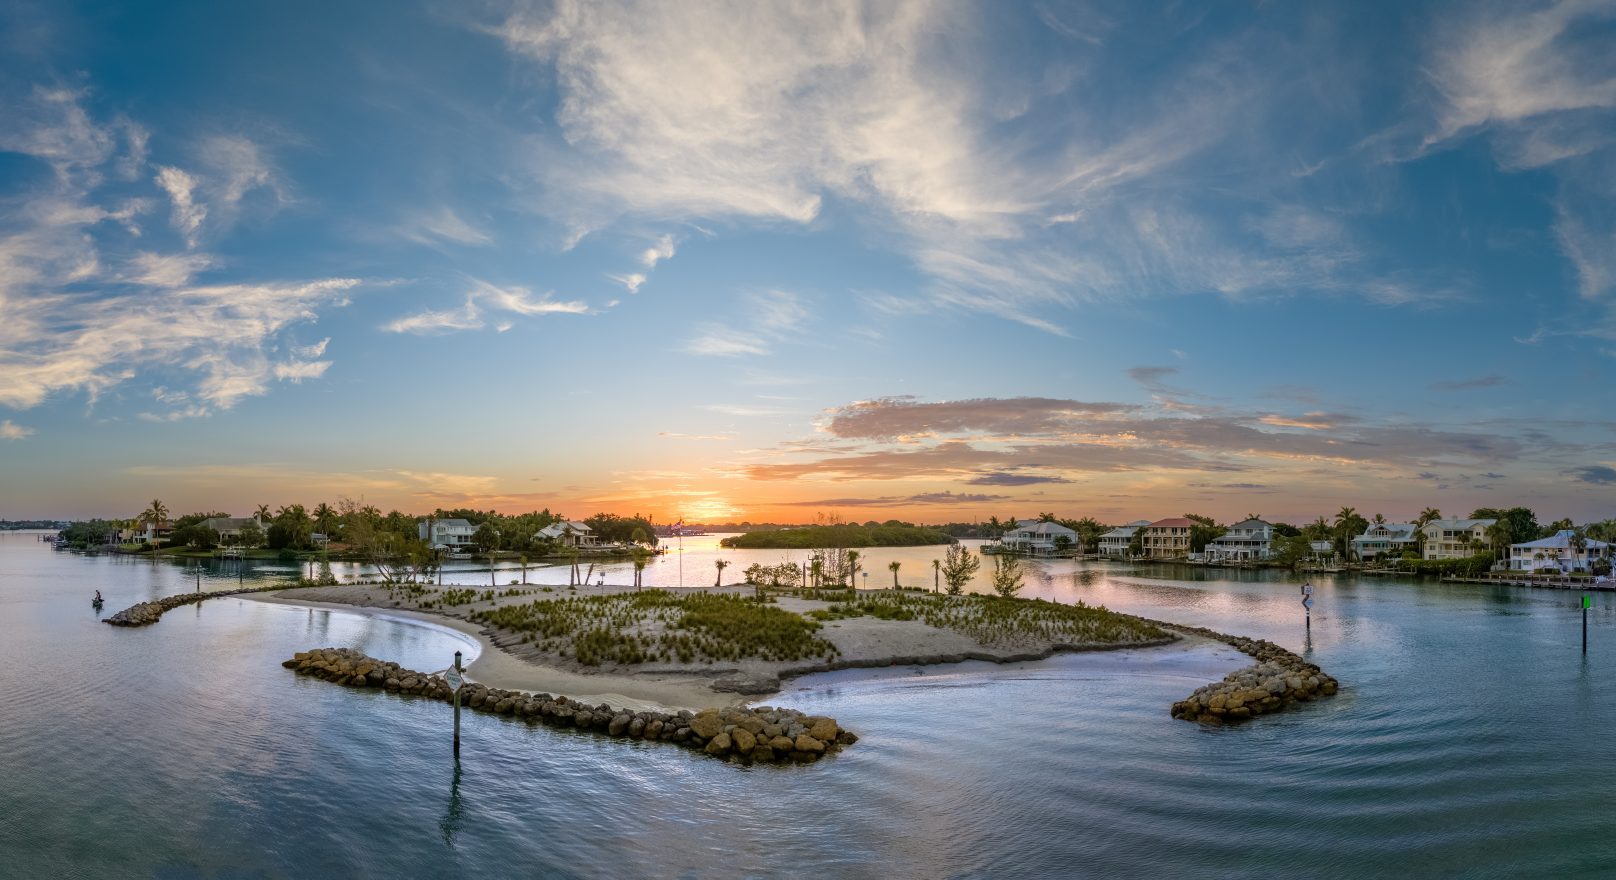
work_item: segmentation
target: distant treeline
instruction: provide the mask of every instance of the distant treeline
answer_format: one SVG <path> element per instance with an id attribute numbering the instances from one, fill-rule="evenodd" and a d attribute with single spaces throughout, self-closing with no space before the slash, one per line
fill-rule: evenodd
<path id="1" fill-rule="evenodd" d="M 0 531 L 11 530 L 24 530 L 57 529 L 62 525 L 61 521 L 53 520 L 0 520 Z"/>
<path id="2" fill-rule="evenodd" d="M 921 546 L 955 543 L 955 539 L 941 529 L 890 521 L 885 523 L 821 525 L 752 532 L 721 539 L 722 546 L 739 549 L 800 549 Z"/>

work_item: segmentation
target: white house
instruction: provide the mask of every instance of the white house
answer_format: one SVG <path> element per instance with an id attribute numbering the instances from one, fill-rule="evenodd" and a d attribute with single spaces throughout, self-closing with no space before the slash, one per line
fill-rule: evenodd
<path id="1" fill-rule="evenodd" d="M 1080 546 L 1080 538 L 1077 532 L 1058 523 L 1031 521 L 1018 521 L 1014 529 L 1005 533 L 1000 540 L 1001 545 L 1008 550 L 1036 555 L 1051 555 L 1061 549 L 1062 544 L 1074 550 Z"/>
<path id="2" fill-rule="evenodd" d="M 1135 535 L 1139 529 L 1149 525 L 1151 521 L 1145 520 L 1139 520 L 1111 530 L 1100 536 L 1098 551 L 1100 555 L 1112 557 L 1125 557 Z"/>
<path id="3" fill-rule="evenodd" d="M 1424 526 L 1425 542 L 1424 556 L 1426 560 L 1465 558 L 1473 556 L 1490 545 L 1485 530 L 1496 523 L 1496 519 L 1439 519 L 1431 521 Z"/>
<path id="4" fill-rule="evenodd" d="M 174 528 L 171 521 L 156 522 L 142 520 L 137 526 L 135 532 L 136 540 L 141 543 L 154 544 L 160 541 L 167 541 Z"/>
<path id="5" fill-rule="evenodd" d="M 1353 538 L 1351 542 L 1352 552 L 1355 558 L 1361 561 L 1371 560 L 1382 554 L 1388 557 L 1399 558 L 1405 550 L 1414 551 L 1418 549 L 1417 526 L 1409 523 L 1382 523 L 1370 525 L 1362 535 Z"/>
<path id="6" fill-rule="evenodd" d="M 1225 534 L 1207 545 L 1204 550 L 1205 558 L 1209 561 L 1252 561 L 1265 560 L 1270 556 L 1273 533 L 1273 526 L 1265 521 L 1254 518 L 1232 525 Z"/>
<path id="7" fill-rule="evenodd" d="M 538 540 L 552 540 L 563 546 L 573 546 L 583 548 L 599 546 L 599 541 L 592 528 L 580 521 L 559 521 L 543 528 L 534 537 Z"/>
<path id="8" fill-rule="evenodd" d="M 473 536 L 477 527 L 463 518 L 422 520 L 418 522 L 418 535 L 420 539 L 427 542 L 431 548 L 455 550 L 474 546 Z"/>
<path id="9" fill-rule="evenodd" d="M 1534 571 L 1541 568 L 1554 568 L 1564 573 L 1580 569 L 1586 569 L 1592 559 L 1609 556 L 1612 550 L 1612 544 L 1592 539 L 1585 539 L 1583 548 L 1579 551 L 1572 549 L 1571 540 L 1575 533 L 1571 530 L 1561 530 L 1553 536 L 1533 541 L 1510 545 L 1509 568 L 1516 571 Z"/>

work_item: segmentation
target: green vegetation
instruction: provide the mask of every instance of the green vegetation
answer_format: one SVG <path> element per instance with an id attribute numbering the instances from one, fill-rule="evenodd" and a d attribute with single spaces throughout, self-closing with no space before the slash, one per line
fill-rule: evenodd
<path id="1" fill-rule="evenodd" d="M 1063 644 L 1108 644 L 1142 642 L 1166 638 L 1168 634 L 1152 624 L 1080 602 L 1073 605 L 981 595 L 941 595 L 900 591 L 863 592 L 854 599 L 809 613 L 822 621 L 867 616 L 885 620 L 919 620 L 930 626 L 955 630 L 990 646 L 1010 646 L 1031 641 L 1045 641 Z"/>
<path id="2" fill-rule="evenodd" d="M 542 600 L 472 613 L 473 621 L 522 633 L 525 640 L 589 666 L 677 661 L 681 663 L 728 661 L 756 658 L 768 661 L 792 661 L 818 657 L 832 659 L 838 652 L 835 646 L 815 635 L 821 624 L 754 600 L 726 594 L 676 595 L 664 590 L 652 589 L 607 596 Z"/>
<path id="3" fill-rule="evenodd" d="M 772 531 L 751 532 L 722 539 L 721 544 L 726 547 L 740 549 L 799 549 L 918 546 L 952 544 L 955 540 L 941 529 L 890 521 L 884 524 L 818 525 Z"/>
<path id="4" fill-rule="evenodd" d="M 963 546 L 950 546 L 940 567 L 942 579 L 948 584 L 947 592 L 952 595 L 959 595 L 981 567 L 981 557 L 973 554 Z"/>
<path id="5" fill-rule="evenodd" d="M 1023 565 L 1020 559 L 1014 556 L 1000 555 L 994 558 L 995 565 L 991 580 L 993 589 L 997 595 L 1003 598 L 1012 598 L 1023 588 Z"/>

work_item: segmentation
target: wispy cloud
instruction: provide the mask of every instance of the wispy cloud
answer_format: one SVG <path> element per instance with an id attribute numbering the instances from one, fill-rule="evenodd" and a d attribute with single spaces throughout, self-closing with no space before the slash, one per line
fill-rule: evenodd
<path id="1" fill-rule="evenodd" d="M 34 429 L 16 424 L 8 419 L 0 422 L 0 440 L 20 440 L 29 437 L 35 433 Z"/>
<path id="2" fill-rule="evenodd" d="M 553 294 L 536 295 L 524 287 L 503 287 L 472 278 L 463 306 L 458 308 L 442 310 L 426 310 L 398 318 L 383 325 L 383 329 L 389 332 L 422 335 L 436 335 L 486 327 L 485 314 L 491 312 L 530 317 L 555 314 L 588 314 L 590 308 L 582 301 L 560 301 L 553 298 Z M 496 322 L 496 330 L 503 332 L 511 328 L 510 322 Z"/>
<path id="3" fill-rule="evenodd" d="M 705 324 L 698 335 L 683 346 L 683 350 L 693 354 L 724 357 L 766 354 L 774 347 L 787 342 L 810 314 L 797 295 L 781 290 L 768 290 L 743 296 L 740 312 L 748 318 L 746 326 L 737 327 L 716 323 Z"/>
<path id="4" fill-rule="evenodd" d="M 672 258 L 676 252 L 676 243 L 671 235 L 663 235 L 652 246 L 645 249 L 640 256 L 640 263 L 648 269 L 654 268 L 658 262 Z"/>
<path id="5" fill-rule="evenodd" d="M 1502 386 L 1508 382 L 1507 378 L 1501 375 L 1490 374 L 1485 376 L 1463 379 L 1443 380 L 1432 383 L 1430 387 L 1434 390 L 1443 391 L 1453 391 L 1474 390 Z"/>
<path id="6" fill-rule="evenodd" d="M 625 274 L 608 274 L 607 277 L 621 285 L 631 293 L 637 293 L 639 289 L 647 280 L 647 276 L 641 273 L 629 273 Z"/>
<path id="7" fill-rule="evenodd" d="M 394 229 L 401 238 L 421 244 L 434 245 L 446 243 L 478 246 L 491 244 L 493 240 L 489 234 L 468 222 L 447 205 L 433 209 L 412 212 Z"/>
<path id="8" fill-rule="evenodd" d="M 979 493 L 955 493 L 951 491 L 941 491 L 900 496 L 855 497 L 831 498 L 783 502 L 788 505 L 829 508 L 846 507 L 887 507 L 911 505 L 954 505 L 983 504 L 1009 500 L 1011 496 Z"/>

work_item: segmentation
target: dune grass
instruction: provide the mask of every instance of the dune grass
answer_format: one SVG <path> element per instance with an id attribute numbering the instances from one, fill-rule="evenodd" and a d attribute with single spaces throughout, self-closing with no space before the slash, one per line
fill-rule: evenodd
<path id="1" fill-rule="evenodd" d="M 749 598 L 734 595 L 698 593 L 683 595 L 653 589 L 613 595 L 548 599 L 474 612 L 471 620 L 522 634 L 525 642 L 591 667 L 608 663 L 626 665 L 655 662 L 708 663 L 756 658 L 768 661 L 794 661 L 817 657 L 833 659 L 838 652 L 834 645 L 816 635 L 820 623 Z"/>
<path id="2" fill-rule="evenodd" d="M 1169 634 L 1152 624 L 1079 601 L 1070 605 L 1051 602 L 984 595 L 942 595 L 889 590 L 860 594 L 855 600 L 836 603 L 825 609 L 809 612 L 810 617 L 827 620 L 867 616 L 889 620 L 918 620 L 935 627 L 956 630 L 988 646 L 1006 646 L 1035 641 L 1069 644 L 1123 644 L 1167 638 Z"/>

